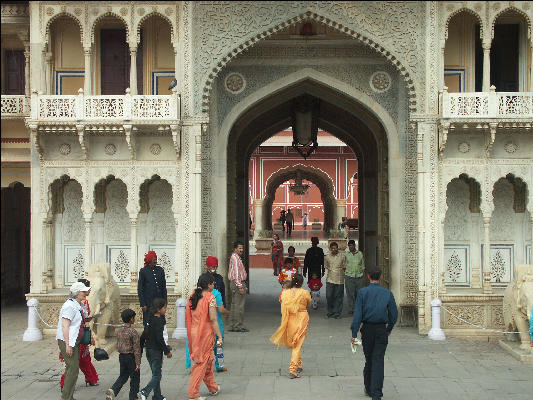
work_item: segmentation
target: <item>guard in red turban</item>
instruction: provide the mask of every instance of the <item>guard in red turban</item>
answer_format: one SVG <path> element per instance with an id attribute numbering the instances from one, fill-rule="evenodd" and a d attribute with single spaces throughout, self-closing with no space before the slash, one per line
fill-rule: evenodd
<path id="1" fill-rule="evenodd" d="M 141 268 L 139 272 L 138 283 L 138 294 L 139 302 L 143 312 L 143 323 L 146 324 L 151 316 L 148 314 L 148 310 L 155 298 L 161 298 L 167 301 L 167 293 L 165 271 L 161 266 L 156 265 L 157 261 L 157 255 L 155 251 L 151 250 L 144 256 L 144 268 Z"/>
<path id="2" fill-rule="evenodd" d="M 206 267 L 208 273 L 212 274 L 215 279 L 215 287 L 221 294 L 224 307 L 226 305 L 224 280 L 222 276 L 217 273 L 218 264 L 218 260 L 215 256 L 210 256 L 206 258 Z"/>
<path id="3" fill-rule="evenodd" d="M 155 258 L 157 261 L 157 255 L 154 250 L 150 250 L 144 257 L 144 265 L 146 266 L 152 262 Z"/>

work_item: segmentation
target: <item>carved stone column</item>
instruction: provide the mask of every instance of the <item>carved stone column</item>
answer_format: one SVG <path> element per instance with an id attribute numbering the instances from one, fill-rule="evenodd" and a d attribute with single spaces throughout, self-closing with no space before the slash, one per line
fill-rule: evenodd
<path id="1" fill-rule="evenodd" d="M 138 263 L 137 256 L 138 252 L 137 247 L 137 217 L 130 216 L 131 231 L 130 238 L 131 239 L 130 246 L 131 253 L 130 258 L 130 284 L 129 293 L 137 293 L 138 269 Z"/>
<path id="2" fill-rule="evenodd" d="M 137 95 L 137 67 L 136 63 L 137 55 L 137 47 L 130 46 L 130 91 L 131 95 Z"/>
<path id="3" fill-rule="evenodd" d="M 530 42 L 530 67 L 529 86 L 529 91 L 532 92 L 533 92 L 533 42 Z"/>
<path id="4" fill-rule="evenodd" d="M 490 257 L 490 226 L 491 216 L 483 216 L 484 237 L 483 256 L 483 293 L 488 294 L 492 294 L 492 289 L 490 279 L 491 272 Z M 474 281 L 474 271 L 472 271 L 472 281 Z"/>
<path id="5" fill-rule="evenodd" d="M 180 214 L 174 214 L 175 232 L 175 236 L 176 240 L 175 243 L 175 267 L 174 274 L 175 278 L 174 292 L 183 295 L 180 291 L 179 283 L 180 277 L 179 271 L 178 264 L 181 260 L 181 241 L 180 234 L 181 236 L 179 220 L 180 221 Z"/>
<path id="6" fill-rule="evenodd" d="M 25 50 L 24 49 L 25 65 L 25 96 L 29 98 L 31 94 L 30 87 L 31 89 L 30 74 L 30 46 L 29 42 L 24 42 L 24 46 Z"/>
<path id="7" fill-rule="evenodd" d="M 439 65 L 440 63 L 439 80 L 439 90 L 443 89 L 445 85 L 445 74 L 444 76 L 445 70 L 445 59 L 444 55 L 445 51 L 445 40 L 442 40 L 441 43 L 440 59 Z"/>
<path id="8" fill-rule="evenodd" d="M 92 215 L 88 216 L 84 216 L 85 224 L 85 230 L 84 253 L 84 258 L 85 272 L 87 275 L 88 269 L 92 261 L 91 258 L 91 237 L 92 219 Z"/>
<path id="9" fill-rule="evenodd" d="M 264 199 L 255 199 L 253 200 L 254 210 L 254 238 L 258 238 L 258 236 L 259 232 L 265 229 L 264 222 L 263 208 L 264 204 Z"/>
<path id="10" fill-rule="evenodd" d="M 46 94 L 53 94 L 52 90 L 53 90 L 52 78 L 53 74 L 52 62 L 53 60 L 52 53 L 50 52 L 46 52 L 45 54 L 46 70 L 45 68 L 46 74 Z"/>
<path id="11" fill-rule="evenodd" d="M 84 58 L 85 62 L 84 69 L 84 92 L 87 96 L 92 94 L 91 87 L 92 86 L 91 81 L 92 74 L 91 67 L 92 51 L 91 47 L 85 47 L 84 50 Z"/>
<path id="12" fill-rule="evenodd" d="M 346 215 L 346 199 L 337 199 L 336 202 L 336 217 L 337 226 L 342 222 L 342 218 L 347 216 Z"/>
<path id="13" fill-rule="evenodd" d="M 483 70 L 482 91 L 484 92 L 488 92 L 491 86 L 490 79 L 490 43 L 483 43 Z"/>
<path id="14" fill-rule="evenodd" d="M 54 271 L 53 267 L 54 265 L 53 261 L 54 249 L 54 233 L 52 220 L 48 218 L 43 220 L 43 241 L 41 251 L 42 249 L 42 262 L 44 263 L 43 274 L 43 283 L 41 292 L 46 293 L 50 291 L 54 288 Z"/>

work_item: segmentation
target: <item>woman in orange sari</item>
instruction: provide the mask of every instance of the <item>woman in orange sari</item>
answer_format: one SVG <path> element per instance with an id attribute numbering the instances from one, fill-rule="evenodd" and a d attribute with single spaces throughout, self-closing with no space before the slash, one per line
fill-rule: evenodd
<path id="1" fill-rule="evenodd" d="M 215 381 L 213 372 L 214 358 L 214 354 L 213 350 L 215 339 L 215 333 L 219 338 L 223 338 L 217 321 L 216 306 L 216 301 L 214 295 L 210 292 L 214 289 L 215 279 L 211 273 L 205 273 L 200 276 L 197 287 L 187 303 L 185 314 L 190 355 L 193 362 L 192 368 L 189 380 L 188 395 L 190 400 L 197 399 L 203 399 L 198 392 L 202 381 L 206 384 L 211 395 L 218 395 L 220 388 Z"/>
<path id="2" fill-rule="evenodd" d="M 311 303 L 311 298 L 309 292 L 302 288 L 303 278 L 302 274 L 295 274 L 292 278 L 291 288 L 283 291 L 281 295 L 281 308 L 282 318 L 280 326 L 270 339 L 271 342 L 278 346 L 284 345 L 292 351 L 291 361 L 289 367 L 290 378 L 300 378 L 300 374 L 303 370 L 302 366 L 301 349 L 307 334 L 309 319 L 307 309 Z"/>

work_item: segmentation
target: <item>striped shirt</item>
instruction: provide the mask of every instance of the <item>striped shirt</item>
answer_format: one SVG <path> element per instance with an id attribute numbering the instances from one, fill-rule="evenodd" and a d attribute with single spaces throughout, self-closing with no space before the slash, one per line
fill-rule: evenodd
<path id="1" fill-rule="evenodd" d="M 247 277 L 246 271 L 242 261 L 240 257 L 236 252 L 231 255 L 228 272 L 228 279 L 234 282 L 239 289 L 242 288 L 242 281 L 246 281 Z"/>

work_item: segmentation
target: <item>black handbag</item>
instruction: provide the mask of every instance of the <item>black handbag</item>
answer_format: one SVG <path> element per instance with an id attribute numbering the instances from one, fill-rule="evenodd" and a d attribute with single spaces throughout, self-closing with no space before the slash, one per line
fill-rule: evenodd
<path id="1" fill-rule="evenodd" d="M 100 361 L 109 359 L 109 356 L 105 349 L 99 348 L 95 348 L 94 351 L 94 356 L 95 360 Z"/>

